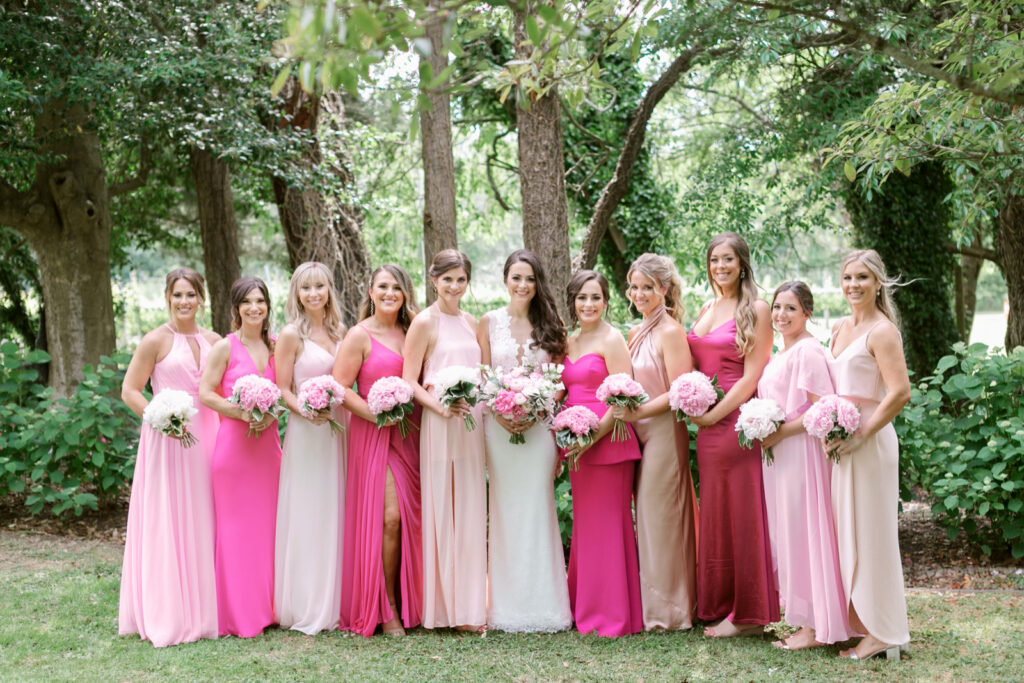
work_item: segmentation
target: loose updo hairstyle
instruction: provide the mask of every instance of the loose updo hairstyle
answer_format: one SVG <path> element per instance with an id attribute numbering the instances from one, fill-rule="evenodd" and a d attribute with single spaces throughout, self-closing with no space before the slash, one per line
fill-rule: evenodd
<path id="1" fill-rule="evenodd" d="M 531 346 L 545 350 L 552 359 L 560 358 L 566 354 L 566 338 L 563 323 L 559 315 L 548 285 L 542 264 L 533 252 L 525 249 L 519 249 L 508 256 L 503 268 L 503 278 L 507 282 L 511 266 L 517 263 L 525 263 L 532 268 L 535 282 L 535 293 L 529 305 L 528 317 L 533 328 Z"/>
<path id="2" fill-rule="evenodd" d="M 205 303 L 205 282 L 203 276 L 194 269 L 187 267 L 179 267 L 169 272 L 166 277 L 165 286 L 165 297 L 169 310 L 171 305 L 171 298 L 174 285 L 178 280 L 185 279 L 193 288 L 198 296 L 200 307 Z"/>
<path id="3" fill-rule="evenodd" d="M 302 339 L 307 339 L 310 331 L 310 322 L 299 298 L 300 288 L 318 276 L 328 285 L 328 300 L 324 307 L 323 325 L 330 339 L 336 342 L 343 337 L 343 324 L 334 284 L 333 274 L 327 266 L 318 262 L 305 262 L 296 267 L 291 278 L 288 295 L 285 305 L 285 316 L 289 324 L 295 325 Z"/>
<path id="4" fill-rule="evenodd" d="M 240 329 L 242 324 L 239 308 L 249 292 L 253 289 L 259 289 L 265 299 L 267 307 L 267 314 L 262 323 L 261 330 L 261 339 L 271 352 L 274 350 L 274 343 L 269 334 L 271 310 L 271 300 L 267 286 L 263 280 L 257 277 L 244 276 L 233 282 L 229 293 L 232 312 L 232 332 Z"/>
<path id="5" fill-rule="evenodd" d="M 710 261 L 713 250 L 723 244 L 731 247 L 740 263 L 740 279 L 738 291 L 738 300 L 734 318 L 736 325 L 735 343 L 738 351 L 744 356 L 755 347 L 756 339 L 755 333 L 756 321 L 755 303 L 758 298 L 757 289 L 751 265 L 749 246 L 741 236 L 734 232 L 724 232 L 713 238 L 709 244 L 706 254 L 706 265 L 708 278 L 716 297 L 721 296 L 722 292 L 712 275 Z"/>
<path id="6" fill-rule="evenodd" d="M 600 286 L 605 303 L 607 308 L 609 301 L 609 285 L 607 279 L 599 272 L 585 269 L 577 272 L 570 280 L 566 288 L 566 297 L 568 313 L 570 321 L 570 328 L 576 327 L 578 323 L 578 318 L 575 309 L 575 300 L 584 285 L 591 280 L 596 280 Z"/>
<path id="7" fill-rule="evenodd" d="M 467 281 L 471 281 L 471 274 L 472 266 L 470 260 L 466 254 L 458 250 L 449 248 L 439 251 L 434 257 L 428 272 L 428 276 L 432 279 L 438 277 L 449 270 L 459 267 L 464 269 L 467 275 Z"/>
<path id="8" fill-rule="evenodd" d="M 774 292 L 771 303 L 774 305 L 776 299 L 782 292 L 791 292 L 797 299 L 804 313 L 809 316 L 813 314 L 814 306 L 813 295 L 809 286 L 805 283 L 801 281 L 788 281 L 779 285 Z"/>
<path id="9" fill-rule="evenodd" d="M 664 305 L 667 313 L 678 322 L 682 323 L 683 318 L 682 291 L 682 281 L 674 262 L 668 257 L 652 253 L 644 253 L 632 262 L 627 275 L 627 283 L 629 282 L 633 273 L 638 272 L 654 282 L 657 287 L 666 289 L 664 297 Z"/>
<path id="10" fill-rule="evenodd" d="M 841 277 L 847 266 L 852 262 L 859 261 L 872 273 L 881 286 L 874 301 L 880 310 L 895 326 L 900 327 L 900 318 L 898 310 L 892 298 L 891 291 L 894 287 L 903 286 L 898 278 L 890 278 L 887 274 L 885 265 L 877 251 L 869 249 L 851 251 L 843 260 L 840 272 Z"/>
<path id="11" fill-rule="evenodd" d="M 360 320 L 364 320 L 374 315 L 375 309 L 371 295 L 373 286 L 380 272 L 387 272 L 395 278 L 403 294 L 404 302 L 399 312 L 397 321 L 403 332 L 407 332 L 415 315 L 420 311 L 414 297 L 412 281 L 407 272 L 399 266 L 394 264 L 385 264 L 378 267 L 371 273 L 366 293 L 360 305 L 358 315 Z"/>

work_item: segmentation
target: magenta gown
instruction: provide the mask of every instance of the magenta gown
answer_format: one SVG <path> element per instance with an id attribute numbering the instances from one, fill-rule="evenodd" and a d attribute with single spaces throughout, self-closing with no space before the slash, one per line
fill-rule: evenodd
<path id="1" fill-rule="evenodd" d="M 788 623 L 796 626 L 814 628 L 817 642 L 832 643 L 848 640 L 851 635 L 841 574 L 831 500 L 831 462 L 825 454 L 820 440 L 803 432 L 782 440 L 773 447 L 774 465 L 763 465 L 767 509 L 773 552 L 776 562 L 780 599 Z M 782 408 L 788 421 L 801 416 L 811 404 L 808 395 L 823 396 L 834 392 L 824 349 L 815 338 L 806 338 L 772 357 L 758 384 L 758 397 L 774 400 Z"/>
<path id="2" fill-rule="evenodd" d="M 739 412 L 738 408 L 716 424 L 699 430 L 697 439 L 700 509 L 697 560 L 697 617 L 711 623 L 725 618 L 734 624 L 767 624 L 780 619 L 778 594 L 773 569 L 763 484 L 760 449 L 739 447 L 735 424 Z M 717 376 L 719 388 L 727 392 L 743 375 L 744 359 L 735 346 L 735 321 L 731 318 L 704 336 L 698 336 L 691 330 L 687 336 L 696 369 L 710 377 Z"/>
<path id="3" fill-rule="evenodd" d="M 119 634 L 137 633 L 157 647 L 217 637 L 217 606 L 214 573 L 214 523 L 209 461 L 218 426 L 218 414 L 198 402 L 199 379 L 211 345 L 203 336 L 174 333 L 171 351 L 154 365 L 151 379 L 154 393 L 171 388 L 191 393 L 198 412 L 191 420 L 189 430 L 198 442 L 186 450 L 178 439 L 163 435 L 146 425 L 142 426 L 131 492 L 119 603 Z M 199 349 L 198 365 L 188 339 L 194 339 Z"/>
<path id="4" fill-rule="evenodd" d="M 635 466 L 641 455 L 635 435 L 629 425 L 629 440 L 614 443 L 609 433 L 581 456 L 579 469 L 570 472 L 573 507 L 573 523 L 568 571 L 569 596 L 577 630 L 582 633 L 596 632 L 599 636 L 614 637 L 640 632 L 643 628 L 638 554 L 631 509 Z M 596 396 L 596 389 L 609 374 L 603 357 L 592 353 L 581 356 L 575 363 L 567 356 L 564 363 L 563 382 L 567 390 L 566 406 L 584 405 L 600 417 L 609 409 Z"/>
<path id="5" fill-rule="evenodd" d="M 408 629 L 421 623 L 423 592 L 422 572 L 419 433 L 414 429 L 403 439 L 397 426 L 379 428 L 373 423 L 352 414 L 349 427 L 349 449 L 344 538 L 345 548 L 342 574 L 340 628 L 371 637 L 378 625 L 393 618 L 386 591 L 382 557 L 384 497 L 387 469 L 391 470 L 399 503 L 401 520 L 401 557 L 397 593 L 402 623 Z M 359 395 L 365 398 L 376 379 L 389 376 L 402 377 L 403 357 L 371 336 L 371 351 L 363 363 L 357 377 Z M 420 414 L 418 409 L 411 419 L 418 424 Z"/>
<path id="6" fill-rule="evenodd" d="M 232 418 L 222 418 L 214 449 L 212 473 L 216 524 L 216 584 L 220 635 L 256 636 L 275 621 L 273 601 L 276 515 L 282 450 L 275 423 L 257 436 L 248 437 L 248 423 Z M 221 396 L 230 397 L 236 381 L 247 374 L 260 374 L 251 356 L 233 332 L 227 337 L 231 345 L 230 359 L 220 386 Z M 272 353 L 261 377 L 275 382 L 274 362 Z"/>

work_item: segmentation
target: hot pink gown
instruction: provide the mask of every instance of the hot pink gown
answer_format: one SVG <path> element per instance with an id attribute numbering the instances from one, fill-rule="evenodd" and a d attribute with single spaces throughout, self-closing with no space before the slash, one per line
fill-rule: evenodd
<path id="1" fill-rule="evenodd" d="M 186 450 L 178 439 L 162 435 L 147 425 L 142 426 L 132 485 L 120 592 L 119 634 L 137 633 L 157 647 L 217 637 L 217 608 L 214 572 L 214 522 L 209 460 L 218 427 L 218 415 L 198 401 L 199 380 L 211 345 L 203 336 L 174 333 L 171 351 L 154 365 L 151 378 L 154 394 L 169 388 L 191 393 L 197 412 L 188 427 L 198 444 Z M 199 349 L 198 365 L 188 340 L 193 338 Z"/>
<path id="2" fill-rule="evenodd" d="M 275 528 L 281 458 L 281 448 L 276 422 L 256 436 L 247 436 L 248 424 L 238 419 L 222 418 L 214 449 L 212 477 L 216 520 L 216 569 L 219 634 L 253 638 L 274 622 L 274 572 Z M 230 397 L 236 381 L 247 374 L 260 374 L 251 357 L 234 333 L 227 336 L 231 345 L 230 359 L 220 386 L 221 396 Z M 275 382 L 274 362 L 272 353 L 261 377 Z"/>
<path id="3" fill-rule="evenodd" d="M 462 418 L 444 418 L 432 411 L 424 411 L 420 435 L 420 457 L 423 553 L 423 625 L 428 628 L 483 625 L 487 622 L 486 597 L 487 567 L 486 535 L 487 529 L 484 429 L 481 424 L 481 404 L 472 409 L 478 425 L 474 431 L 467 432 Z M 424 363 L 422 384 L 429 389 L 436 372 L 445 367 L 460 365 L 475 368 L 481 361 L 481 352 L 473 330 L 462 315 L 448 315 L 436 310 L 438 317 L 437 342 L 431 354 Z"/>
<path id="4" fill-rule="evenodd" d="M 569 597 L 578 632 L 613 637 L 640 632 L 643 628 L 637 547 L 631 509 L 635 465 L 641 456 L 637 439 L 629 426 L 629 440 L 613 443 L 610 432 L 581 456 L 578 470 L 570 471 L 573 507 L 573 523 L 568 571 Z M 563 382 L 567 390 L 566 406 L 584 405 L 601 417 L 609 408 L 595 396 L 598 387 L 609 374 L 603 357 L 592 353 L 583 355 L 575 363 L 567 356 L 564 363 Z"/>
<path id="5" fill-rule="evenodd" d="M 716 424 L 699 430 L 697 440 L 700 495 L 700 512 L 697 559 L 697 618 L 710 622 L 727 619 L 734 624 L 767 624 L 780 619 L 778 593 L 773 570 L 763 485 L 760 449 L 739 447 L 735 424 L 739 412 L 738 408 Z M 710 377 L 717 376 L 719 387 L 726 392 L 742 377 L 744 361 L 735 344 L 735 321 L 731 318 L 704 336 L 698 336 L 691 330 L 687 336 L 696 369 Z"/>
<path id="6" fill-rule="evenodd" d="M 382 557 L 384 497 L 387 469 L 391 470 L 399 503 L 401 520 L 401 562 L 398 580 L 397 595 L 403 626 L 410 628 L 420 624 L 423 599 L 421 529 L 419 433 L 414 429 L 403 439 L 397 425 L 378 429 L 376 424 L 352 414 L 349 429 L 349 453 L 345 521 L 345 544 L 340 627 L 370 637 L 378 625 L 393 618 L 386 591 Z M 402 377 L 403 357 L 371 336 L 371 351 L 363 363 L 357 377 L 359 395 L 365 398 L 376 379 L 389 376 Z M 411 418 L 414 423 L 419 423 L 419 410 Z"/>
<path id="7" fill-rule="evenodd" d="M 825 454 L 820 441 L 803 432 L 782 440 L 772 448 L 775 464 L 763 466 L 769 526 L 777 570 L 780 599 L 788 624 L 815 629 L 816 640 L 823 643 L 841 642 L 850 638 L 845 595 L 842 584 L 832 511 L 831 490 L 831 462 Z M 824 349 L 815 338 L 806 338 L 774 356 L 767 366 L 758 385 L 758 397 L 774 400 L 784 410 L 787 422 L 802 415 L 810 405 L 809 393 L 819 397 L 834 393 Z"/>

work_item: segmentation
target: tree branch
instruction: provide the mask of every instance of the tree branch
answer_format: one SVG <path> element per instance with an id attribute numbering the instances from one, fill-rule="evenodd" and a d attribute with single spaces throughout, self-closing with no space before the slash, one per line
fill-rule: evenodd
<path id="1" fill-rule="evenodd" d="M 151 159 L 149 146 L 144 138 L 140 142 L 140 163 L 138 171 L 133 177 L 124 180 L 120 182 L 111 184 L 108 188 L 108 198 L 110 198 L 131 192 L 145 185 L 147 181 L 151 166 Z"/>
<path id="2" fill-rule="evenodd" d="M 987 248 L 971 245 L 958 245 L 952 242 L 942 242 L 943 249 L 951 253 L 965 255 L 988 260 L 1001 267 L 1001 260 L 998 253 L 993 250 Z"/>

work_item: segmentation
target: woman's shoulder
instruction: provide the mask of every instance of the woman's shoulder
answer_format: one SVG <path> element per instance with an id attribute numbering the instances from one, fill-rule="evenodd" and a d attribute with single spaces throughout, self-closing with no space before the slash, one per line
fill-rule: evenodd
<path id="1" fill-rule="evenodd" d="M 211 346 L 215 344 L 224 338 L 221 335 L 214 331 L 209 329 L 200 328 L 200 334 Z"/>
<path id="2" fill-rule="evenodd" d="M 763 315 L 770 316 L 771 308 L 767 301 L 759 297 L 754 300 L 753 304 L 755 311 L 759 316 Z"/>

